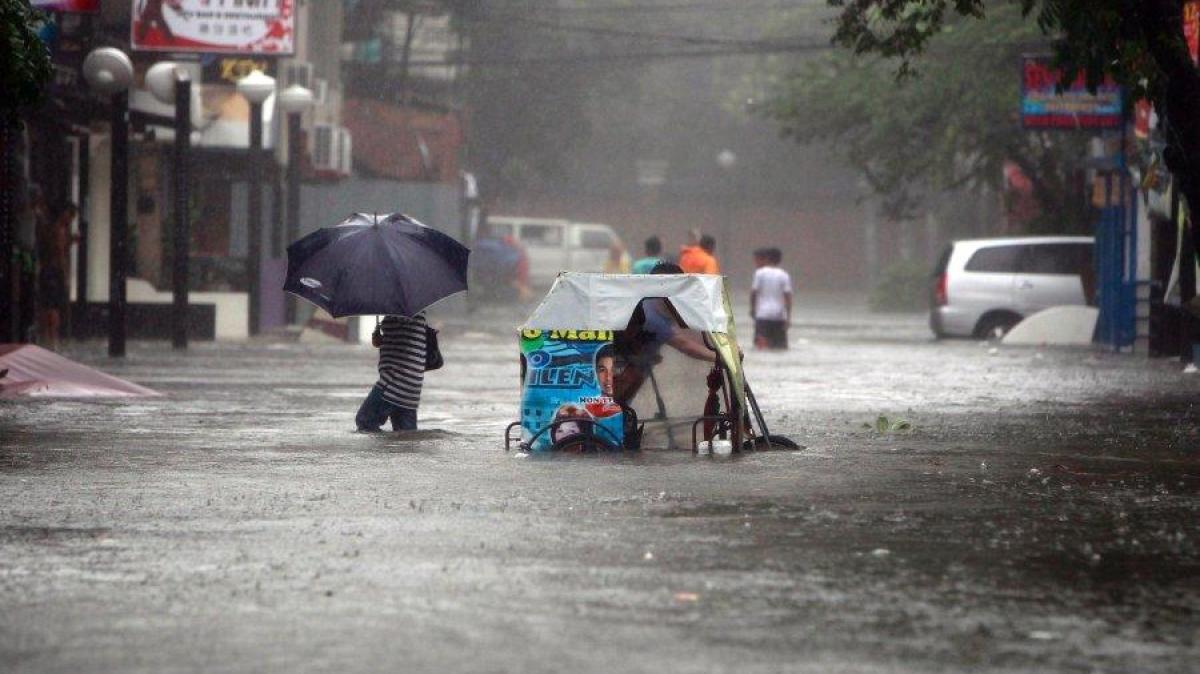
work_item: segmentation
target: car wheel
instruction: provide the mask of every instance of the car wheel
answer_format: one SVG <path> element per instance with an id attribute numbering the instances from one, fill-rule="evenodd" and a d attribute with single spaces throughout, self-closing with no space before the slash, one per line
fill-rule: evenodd
<path id="1" fill-rule="evenodd" d="M 995 340 L 1001 339 L 1014 326 L 1023 319 L 1018 315 L 1005 312 L 985 315 L 977 325 L 974 333 L 976 338 L 980 339 Z"/>

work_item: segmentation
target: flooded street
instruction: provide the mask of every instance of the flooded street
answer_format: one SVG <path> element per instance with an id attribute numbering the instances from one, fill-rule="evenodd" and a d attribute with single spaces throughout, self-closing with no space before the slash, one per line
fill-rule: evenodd
<path id="1" fill-rule="evenodd" d="M 99 343 L 68 355 L 168 395 L 135 402 L 0 402 L 0 660 L 13 672 L 321 671 L 636 672 L 1193 672 L 1200 650 L 1200 375 L 1182 375 L 1180 364 L 1086 350 L 997 349 L 974 341 L 933 341 L 921 315 L 871 315 L 854 298 L 800 296 L 790 353 L 746 352 L 747 373 L 773 432 L 789 435 L 805 449 L 751 453 L 724 460 L 671 450 L 622 456 L 537 458 L 503 450 L 503 428 L 517 417 L 517 339 L 495 320 L 484 331 L 447 316 L 441 342 L 448 365 L 427 377 L 417 434 L 354 434 L 354 412 L 375 379 L 375 354 L 369 347 L 258 343 L 248 345 L 197 344 L 181 358 L 163 344 L 135 343 L 122 364 L 107 360 Z"/>

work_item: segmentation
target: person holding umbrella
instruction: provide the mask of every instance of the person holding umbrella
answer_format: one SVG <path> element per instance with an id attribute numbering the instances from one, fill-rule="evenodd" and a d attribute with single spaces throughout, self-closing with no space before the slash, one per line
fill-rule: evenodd
<path id="1" fill-rule="evenodd" d="M 439 300 L 467 289 L 467 265 L 470 251 L 456 240 L 403 214 L 373 215 L 357 213 L 334 227 L 321 228 L 288 246 L 288 273 L 283 289 L 316 304 L 335 318 L 354 315 L 385 316 L 373 335 L 372 342 L 379 350 L 379 378 L 356 414 L 356 427 L 361 431 L 378 431 L 385 420 L 391 419 L 393 430 L 414 430 L 426 364 L 432 369 L 440 366 L 440 355 L 435 352 L 436 332 L 428 327 L 423 311 Z"/>
<path id="2" fill-rule="evenodd" d="M 393 431 L 417 430 L 417 414 L 425 369 L 426 355 L 426 319 L 422 312 L 411 318 L 397 315 L 387 315 L 372 333 L 372 345 L 379 349 L 379 379 L 361 405 L 356 416 L 356 428 L 362 432 L 377 432 L 385 420 L 390 420 Z"/>

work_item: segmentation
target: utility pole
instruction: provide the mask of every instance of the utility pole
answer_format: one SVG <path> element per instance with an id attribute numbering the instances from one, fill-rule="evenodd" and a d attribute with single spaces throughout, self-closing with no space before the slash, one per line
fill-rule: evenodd
<path id="1" fill-rule="evenodd" d="M 16 168 L 16 144 L 18 122 L 14 114 L 0 111 L 0 323 L 0 341 L 13 343 L 19 341 L 16 283 L 17 270 L 13 262 L 16 212 L 15 203 L 17 173 Z"/>
<path id="2" fill-rule="evenodd" d="M 189 205 L 189 157 L 191 126 L 191 97 L 192 83 L 186 71 L 179 69 L 174 72 L 174 104 L 175 110 L 174 127 L 174 175 L 173 196 L 174 200 L 173 291 L 173 321 L 172 342 L 175 349 L 186 349 L 188 345 L 189 312 L 190 240 Z"/>

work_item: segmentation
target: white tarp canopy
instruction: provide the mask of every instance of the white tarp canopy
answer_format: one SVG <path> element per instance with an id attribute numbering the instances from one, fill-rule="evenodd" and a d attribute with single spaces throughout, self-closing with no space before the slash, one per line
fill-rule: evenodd
<path id="1" fill-rule="evenodd" d="M 524 325 L 526 329 L 622 330 L 626 328 L 636 307 L 645 298 L 663 298 L 668 300 L 688 328 L 702 331 L 723 333 L 728 331 L 731 321 L 726 309 L 724 278 L 716 275 L 682 274 L 644 275 L 561 272 L 546 296 Z"/>

